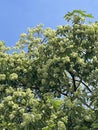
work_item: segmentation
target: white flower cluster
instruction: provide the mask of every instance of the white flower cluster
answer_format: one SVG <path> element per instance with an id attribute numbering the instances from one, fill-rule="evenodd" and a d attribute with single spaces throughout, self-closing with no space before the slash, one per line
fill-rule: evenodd
<path id="1" fill-rule="evenodd" d="M 78 55 L 78 53 L 74 52 L 72 52 L 71 55 L 71 57 L 76 58 Z"/>
<path id="2" fill-rule="evenodd" d="M 67 56 L 63 57 L 62 60 L 66 63 L 70 62 L 70 58 Z"/>
<path id="3" fill-rule="evenodd" d="M 4 74 L 0 74 L 0 80 L 5 80 L 6 79 L 6 75 Z"/>
<path id="4" fill-rule="evenodd" d="M 80 65 L 84 66 L 85 65 L 84 60 L 85 59 L 77 58 L 78 60 L 77 61 Z"/>
<path id="5" fill-rule="evenodd" d="M 52 28 L 48 28 L 44 31 L 44 35 L 47 37 L 51 38 L 55 36 L 56 36 L 56 31 L 51 29 Z"/>
<path id="6" fill-rule="evenodd" d="M 17 80 L 18 79 L 18 75 L 16 73 L 12 73 L 11 75 L 10 73 L 9 79 L 12 80 Z"/>
<path id="7" fill-rule="evenodd" d="M 22 38 L 26 37 L 26 33 L 22 33 L 21 35 L 21 39 Z"/>

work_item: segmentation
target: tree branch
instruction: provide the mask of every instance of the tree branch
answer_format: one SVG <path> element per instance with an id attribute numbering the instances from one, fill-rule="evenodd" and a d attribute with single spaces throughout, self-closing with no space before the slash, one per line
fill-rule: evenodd
<path id="1" fill-rule="evenodd" d="M 71 72 L 69 72 L 72 78 L 73 81 L 74 93 L 77 89 L 76 85 L 75 80 L 76 82 L 74 74 Z"/>
<path id="2" fill-rule="evenodd" d="M 82 81 L 81 83 L 91 92 L 92 92 L 88 85 Z"/>
<path id="3" fill-rule="evenodd" d="M 82 80 L 80 80 L 77 86 L 77 89 L 80 85 Z"/>
<path id="4" fill-rule="evenodd" d="M 56 89 L 58 92 L 65 96 L 68 96 L 67 93 L 63 93 L 63 92 L 57 89 Z"/>
<path id="5" fill-rule="evenodd" d="M 75 79 L 75 81 L 80 82 L 81 81 L 81 83 L 90 91 L 88 92 L 92 92 L 88 85 L 81 80 L 79 81 L 80 80 Z"/>

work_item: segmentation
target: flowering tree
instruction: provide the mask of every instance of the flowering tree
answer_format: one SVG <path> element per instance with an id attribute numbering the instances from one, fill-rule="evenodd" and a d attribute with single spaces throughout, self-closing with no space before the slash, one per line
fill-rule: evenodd
<path id="1" fill-rule="evenodd" d="M 86 18 L 92 17 L 93 15 L 87 14 L 83 11 L 79 10 L 75 10 L 66 14 L 64 18 L 69 23 L 65 25 L 58 26 L 56 30 L 49 28 L 43 29 L 43 25 L 39 25 L 31 30 L 29 27 L 27 35 L 26 33 L 21 34 L 20 39 L 13 48 L 6 47 L 3 41 L 0 42 L 0 129 L 3 130 L 88 130 L 98 130 L 98 100 L 97 102 L 98 94 L 98 87 L 97 89 L 98 81 L 98 22 L 90 23 L 91 22 L 86 22 Z"/>

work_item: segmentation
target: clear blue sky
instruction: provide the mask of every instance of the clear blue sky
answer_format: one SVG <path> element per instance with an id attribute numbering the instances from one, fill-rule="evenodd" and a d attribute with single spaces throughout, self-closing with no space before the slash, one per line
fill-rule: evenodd
<path id="1" fill-rule="evenodd" d="M 63 16 L 69 11 L 71 11 L 75 9 L 79 9 L 87 11 L 87 13 L 89 13 L 93 14 L 95 20 L 98 20 L 98 0 L 1 0 L 0 3 L 0 40 L 4 40 L 6 43 L 6 44 L 10 46 L 15 45 L 19 38 L 21 33 L 26 32 L 28 27 L 33 27 L 41 23 L 43 23 L 45 27 L 57 28 L 55 27 L 57 26 L 65 23 Z"/>

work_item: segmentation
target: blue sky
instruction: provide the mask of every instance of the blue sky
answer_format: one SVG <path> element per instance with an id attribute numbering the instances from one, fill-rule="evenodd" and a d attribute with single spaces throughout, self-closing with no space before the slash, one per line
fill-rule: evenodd
<path id="1" fill-rule="evenodd" d="M 19 39 L 21 33 L 26 32 L 28 27 L 32 27 L 31 28 L 41 23 L 43 23 L 45 27 L 57 28 L 55 27 L 59 25 L 65 24 L 63 17 L 68 11 L 71 11 L 75 9 L 79 9 L 87 11 L 87 13 L 89 13 L 93 14 L 94 18 L 94 20 L 98 20 L 98 0 L 1 0 L 0 3 L 0 40 L 1 40 L 5 41 L 8 46 L 13 46 Z"/>

